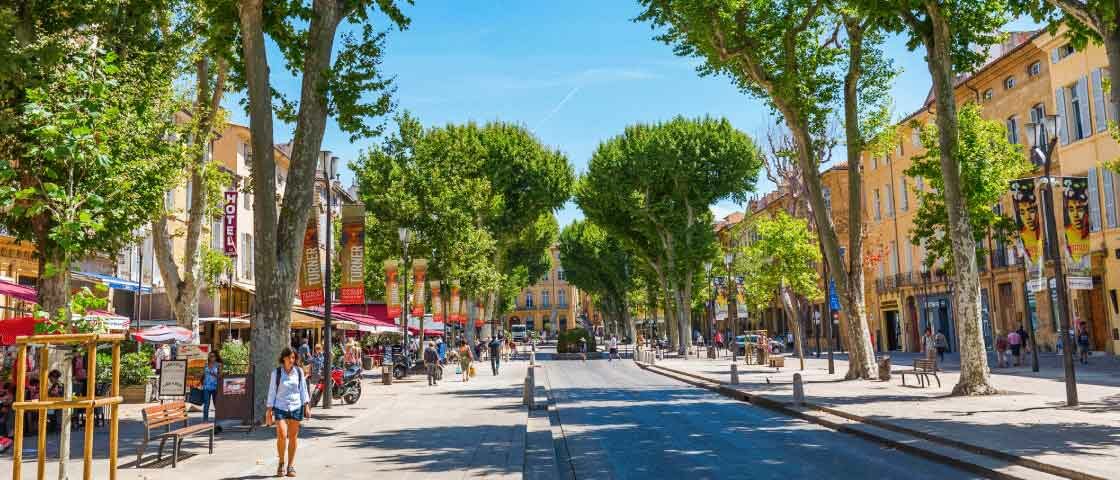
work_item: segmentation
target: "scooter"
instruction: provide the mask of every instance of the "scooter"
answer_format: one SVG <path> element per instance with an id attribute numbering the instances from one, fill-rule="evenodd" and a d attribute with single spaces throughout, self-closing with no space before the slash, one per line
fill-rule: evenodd
<path id="1" fill-rule="evenodd" d="M 395 355 L 393 358 L 393 377 L 398 380 L 402 379 L 406 376 L 406 372 L 411 373 L 422 374 L 426 373 L 422 362 L 418 362 L 410 356 L 406 357 L 402 355 Z M 436 381 L 442 380 L 442 368 L 437 368 L 434 373 Z"/>
<path id="2" fill-rule="evenodd" d="M 346 370 L 336 367 L 331 369 L 332 389 L 332 399 L 340 399 L 346 404 L 355 404 L 360 398 L 362 390 L 361 383 L 361 367 L 358 365 L 350 365 Z M 313 404 L 317 404 L 321 398 L 322 393 L 325 387 L 324 383 L 321 379 L 317 386 L 316 394 L 312 400 Z"/>

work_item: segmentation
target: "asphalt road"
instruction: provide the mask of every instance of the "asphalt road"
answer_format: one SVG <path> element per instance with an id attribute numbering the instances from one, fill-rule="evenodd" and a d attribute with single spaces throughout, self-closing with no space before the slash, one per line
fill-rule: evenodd
<path id="1" fill-rule="evenodd" d="M 637 368 L 631 361 L 590 360 L 585 362 L 545 360 L 545 374 L 558 408 L 558 419 L 564 435 L 559 460 L 578 479 L 697 479 L 701 478 L 800 479 L 975 479 L 975 475 L 741 402 Z"/>

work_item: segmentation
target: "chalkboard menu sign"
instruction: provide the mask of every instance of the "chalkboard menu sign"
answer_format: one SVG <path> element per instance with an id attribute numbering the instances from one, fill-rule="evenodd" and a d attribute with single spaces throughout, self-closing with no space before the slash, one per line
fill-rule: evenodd
<path id="1" fill-rule="evenodd" d="M 164 360 L 161 365 L 161 369 L 159 379 L 159 395 L 162 397 L 182 397 L 186 395 L 186 390 L 187 360 Z"/>

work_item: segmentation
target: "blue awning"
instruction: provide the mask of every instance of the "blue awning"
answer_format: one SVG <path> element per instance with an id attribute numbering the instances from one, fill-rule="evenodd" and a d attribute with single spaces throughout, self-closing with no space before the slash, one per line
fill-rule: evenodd
<path id="1" fill-rule="evenodd" d="M 74 272 L 74 275 L 81 277 L 86 277 L 88 280 L 104 284 L 110 288 L 113 289 L 144 293 L 152 293 L 151 286 L 145 286 L 141 288 L 138 282 L 132 281 L 109 275 L 90 272 Z"/>

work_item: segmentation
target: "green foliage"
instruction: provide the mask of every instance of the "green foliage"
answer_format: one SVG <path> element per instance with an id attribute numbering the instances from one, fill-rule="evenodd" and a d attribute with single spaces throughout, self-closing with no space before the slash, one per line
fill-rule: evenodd
<path id="1" fill-rule="evenodd" d="M 240 375 L 248 373 L 250 358 L 249 346 L 243 343 L 239 340 L 228 341 L 223 343 L 219 353 L 223 363 L 222 368 L 224 374 Z"/>
<path id="2" fill-rule="evenodd" d="M 69 302 L 70 318 L 67 317 L 66 309 L 60 308 L 53 316 L 42 310 L 36 305 L 35 317 L 43 318 L 43 321 L 35 324 L 35 334 L 96 333 L 102 333 L 108 331 L 100 320 L 87 318 L 86 313 L 90 311 L 107 309 L 108 301 L 107 295 L 108 289 L 104 284 L 96 284 L 94 287 L 101 296 L 96 295 L 86 286 L 70 296 Z"/>
<path id="3" fill-rule="evenodd" d="M 559 335 L 557 341 L 557 353 L 580 353 L 580 340 L 581 338 L 586 340 L 588 354 L 589 353 L 596 351 L 595 337 L 588 331 L 581 328 L 567 329 Z"/>
<path id="4" fill-rule="evenodd" d="M 152 357 L 140 352 L 133 352 L 121 355 L 121 376 L 120 381 L 122 386 L 144 385 L 149 377 L 154 374 L 154 370 L 151 364 Z"/>
<path id="5" fill-rule="evenodd" d="M 231 257 L 225 255 L 223 251 L 205 246 L 201 246 L 201 267 L 202 277 L 207 293 L 214 295 L 219 287 L 221 277 L 225 274 L 231 272 L 233 267 L 233 262 Z"/>
<path id="6" fill-rule="evenodd" d="M 809 229 L 806 220 L 791 217 L 784 212 L 779 212 L 775 217 L 758 219 L 749 226 L 755 230 L 754 240 L 742 250 L 736 261 L 736 270 L 744 272 L 744 287 L 746 300 L 749 306 L 756 310 L 770 303 L 783 288 L 795 294 L 813 301 L 819 300 L 822 296 L 819 286 L 820 278 L 815 266 L 821 259 L 817 238 Z"/>
<path id="7" fill-rule="evenodd" d="M 933 2 L 922 0 L 847 0 L 861 16 L 874 21 L 888 31 L 902 34 L 907 41 L 907 46 L 912 50 L 924 47 L 928 49 L 935 41 L 934 30 L 942 20 L 948 28 L 947 51 L 954 72 L 970 72 L 982 65 L 987 57 L 987 46 L 997 44 L 1006 36 L 1001 29 L 1011 18 L 1010 0 L 944 0 Z"/>
<path id="8" fill-rule="evenodd" d="M 112 356 L 108 353 L 98 353 L 96 356 L 97 363 L 96 367 L 95 378 L 96 383 L 101 384 L 107 384 L 112 381 Z"/>
<path id="9" fill-rule="evenodd" d="M 629 293 L 633 284 L 630 273 L 632 269 L 630 255 L 623 248 L 622 242 L 617 238 L 609 236 L 596 225 L 588 221 L 576 221 L 564 228 L 560 236 L 559 249 L 563 261 L 567 281 L 584 292 L 602 297 L 608 305 L 623 308 L 630 304 Z M 611 314 L 617 313 L 604 309 Z"/>
<path id="10" fill-rule="evenodd" d="M 980 106 L 970 103 L 961 108 L 958 114 L 959 122 L 957 160 L 961 170 L 962 187 L 967 211 L 977 249 L 983 254 L 983 240 L 990 232 L 996 242 L 1006 242 L 1014 227 L 1012 218 L 996 212 L 993 208 L 1007 192 L 1009 181 L 1029 174 L 1034 168 L 1024 157 L 1023 146 L 1009 143 L 1005 126 L 1000 121 L 984 120 Z M 912 243 L 925 245 L 928 253 L 923 262 L 930 268 L 940 259 L 948 270 L 952 270 L 951 240 L 944 230 L 948 217 L 943 195 L 944 183 L 941 172 L 940 153 L 936 125 L 927 125 L 922 131 L 921 140 L 927 151 L 913 159 L 913 164 L 903 172 L 907 176 L 924 178 L 930 190 L 916 192 L 919 207 L 909 236 Z"/>

